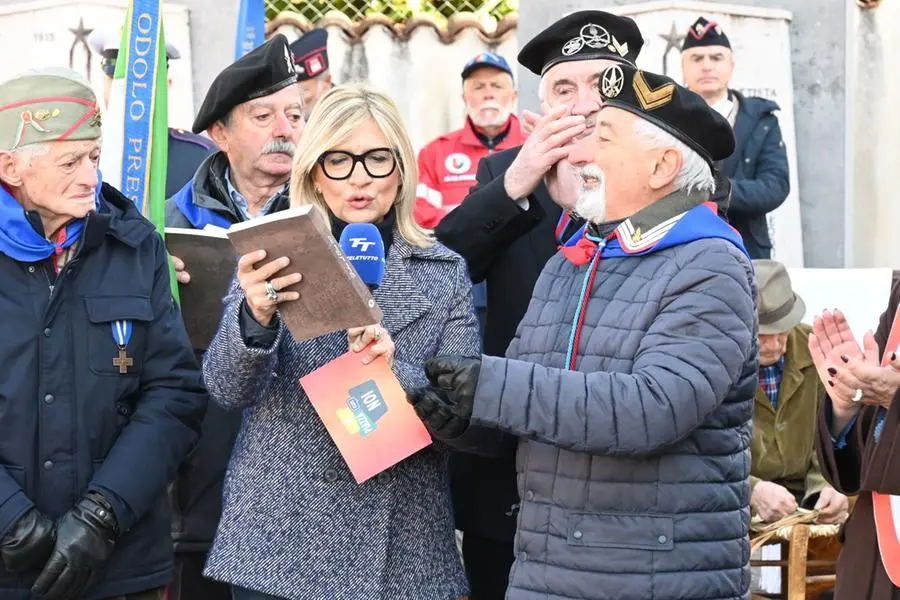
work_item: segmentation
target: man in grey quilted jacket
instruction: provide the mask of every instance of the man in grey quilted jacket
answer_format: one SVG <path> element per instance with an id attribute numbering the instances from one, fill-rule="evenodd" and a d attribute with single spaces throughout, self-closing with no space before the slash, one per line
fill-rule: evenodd
<path id="1" fill-rule="evenodd" d="M 749 599 L 749 497 L 751 417 L 757 381 L 757 324 L 753 268 L 738 234 L 717 216 L 708 198 L 714 186 L 711 163 L 728 157 L 735 147 L 730 125 L 698 96 L 665 77 L 620 64 L 605 69 L 599 82 L 604 101 L 594 134 L 578 142 L 569 155 L 580 177 L 581 190 L 576 210 L 591 223 L 582 241 L 552 257 L 539 278 L 529 308 L 504 358 L 437 357 L 425 365 L 432 385 L 409 396 L 433 436 L 467 450 L 487 452 L 511 437 L 519 439 L 518 467 L 521 505 L 508 599 L 626 600 Z"/>

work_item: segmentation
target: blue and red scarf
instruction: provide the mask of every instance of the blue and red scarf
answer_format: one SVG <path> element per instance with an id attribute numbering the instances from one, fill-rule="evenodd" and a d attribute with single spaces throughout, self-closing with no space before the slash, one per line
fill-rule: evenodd
<path id="1" fill-rule="evenodd" d="M 630 245 L 623 240 L 622 227 L 617 227 L 615 231 L 603 239 L 593 236 L 588 229 L 574 244 L 561 246 L 560 250 L 569 262 L 577 266 L 591 265 L 585 272 L 577 309 L 573 320 L 568 347 L 566 365 L 571 370 L 575 369 L 578 349 L 586 311 L 601 257 L 609 259 L 647 255 L 664 249 L 707 238 L 719 238 L 731 242 L 750 259 L 739 233 L 719 217 L 714 203 L 708 202 L 696 206 L 683 214 L 667 233 L 655 243 L 632 250 L 627 249 Z"/>
<path id="2" fill-rule="evenodd" d="M 0 184 L 0 253 L 20 262 L 29 263 L 39 262 L 58 254 L 78 242 L 83 231 L 86 219 L 76 219 L 67 224 L 58 234 L 56 242 L 52 242 L 37 232 L 27 217 L 23 207 L 4 186 Z M 95 211 L 98 207 L 102 182 L 102 176 L 98 170 L 98 179 L 95 198 Z"/>

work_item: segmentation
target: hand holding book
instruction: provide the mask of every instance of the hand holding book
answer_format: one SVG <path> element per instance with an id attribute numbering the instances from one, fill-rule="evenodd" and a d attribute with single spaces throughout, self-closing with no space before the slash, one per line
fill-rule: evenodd
<path id="1" fill-rule="evenodd" d="M 238 262 L 237 276 L 240 285 L 244 292 L 247 304 L 254 318 L 260 325 L 267 327 L 271 322 L 280 304 L 298 300 L 300 296 L 299 292 L 284 289 L 301 282 L 302 277 L 301 273 L 293 272 L 274 277 L 278 273 L 284 271 L 290 264 L 289 257 L 280 257 L 263 264 L 267 254 L 265 250 L 258 250 L 241 256 Z"/>

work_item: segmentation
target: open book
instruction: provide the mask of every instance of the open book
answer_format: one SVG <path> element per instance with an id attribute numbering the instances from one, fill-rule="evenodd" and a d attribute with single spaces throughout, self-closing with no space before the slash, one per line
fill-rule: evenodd
<path id="1" fill-rule="evenodd" d="M 184 261 L 187 271 L 192 276 L 189 284 L 179 286 L 179 299 L 186 328 L 193 347 L 202 350 L 207 348 L 219 325 L 223 310 L 222 301 L 236 272 L 237 256 L 223 228 L 210 227 L 203 230 L 176 228 L 165 228 L 165 244 L 170 254 Z"/>
<path id="2" fill-rule="evenodd" d="M 290 258 L 290 265 L 272 278 L 295 272 L 301 273 L 302 279 L 299 283 L 279 291 L 298 291 L 301 299 L 279 304 L 278 309 L 280 317 L 296 340 L 305 340 L 343 329 L 380 323 L 383 317 L 383 313 L 334 238 L 321 212 L 308 205 L 279 212 L 234 225 L 227 231 L 227 235 L 239 255 L 244 255 L 261 249 L 266 251 L 267 257 L 261 264 L 286 256 Z"/>

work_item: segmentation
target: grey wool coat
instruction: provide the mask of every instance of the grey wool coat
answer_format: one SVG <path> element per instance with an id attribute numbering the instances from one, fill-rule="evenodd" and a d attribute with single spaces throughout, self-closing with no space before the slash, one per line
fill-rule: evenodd
<path id="1" fill-rule="evenodd" d="M 349 350 L 345 331 L 297 343 L 282 324 L 272 348 L 263 349 L 245 346 L 238 317 L 244 295 L 238 292 L 228 299 L 221 325 L 204 359 L 204 377 L 214 400 L 226 408 L 245 411 L 225 480 L 223 514 L 204 572 L 213 579 L 293 600 L 451 600 L 467 593 L 467 582 L 457 553 L 447 471 L 448 452 L 438 446 L 430 446 L 363 484 L 358 485 L 297 380 Z M 438 243 L 427 249 L 412 246 L 396 231 L 387 257 L 385 280 L 373 295 L 385 314 L 383 325 L 397 345 L 393 370 L 406 391 L 428 384 L 421 365 L 426 359 L 441 354 L 478 355 L 480 344 L 467 271 L 463 258 Z"/>
<path id="2" fill-rule="evenodd" d="M 549 261 L 536 285 L 532 301 L 505 358 L 484 357 L 475 399 L 472 429 L 497 428 L 520 438 L 517 464 L 521 502 L 516 541 L 516 557 L 507 598 L 511 600 L 749 600 L 749 497 L 751 421 L 757 375 L 755 285 L 751 262 L 736 245 L 723 239 L 706 237 L 644 255 L 601 259 L 590 295 L 575 370 L 566 369 L 566 356 L 573 320 L 588 265 L 576 267 L 559 254 Z M 678 204 L 663 200 L 619 225 L 626 237 L 662 235 Z"/>

